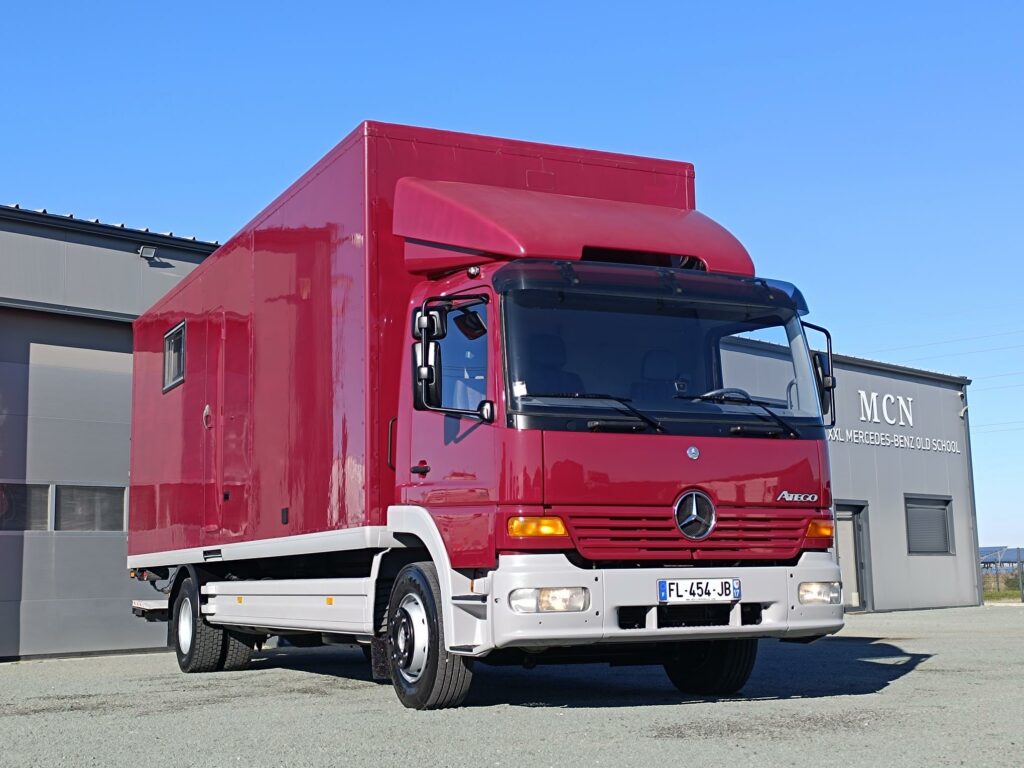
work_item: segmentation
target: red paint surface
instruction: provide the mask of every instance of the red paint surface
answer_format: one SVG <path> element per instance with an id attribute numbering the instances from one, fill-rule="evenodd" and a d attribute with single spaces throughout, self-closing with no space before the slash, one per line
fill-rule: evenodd
<path id="1" fill-rule="evenodd" d="M 531 256 L 579 261 L 586 246 L 691 256 L 699 253 L 710 271 L 753 276 L 753 265 L 745 249 L 728 231 L 696 210 L 487 185 L 405 178 L 397 183 L 394 232 L 410 239 L 432 242 L 492 255 L 495 259 Z M 444 269 L 482 261 L 478 255 L 447 251 L 443 255 L 431 248 L 415 247 L 407 250 L 406 265 L 410 272 L 428 274 L 438 271 L 437 260 L 444 257 Z"/>
<path id="2" fill-rule="evenodd" d="M 198 547 L 385 523 L 387 506 L 400 501 L 424 505 L 434 516 L 456 568 L 493 566 L 497 551 L 515 551 L 570 543 L 510 541 L 503 527 L 508 516 L 564 506 L 577 547 L 597 547 L 580 516 L 588 507 L 665 510 L 685 487 L 702 487 L 724 508 L 767 510 L 773 488 L 828 494 L 823 446 L 809 441 L 724 440 L 518 431 L 506 427 L 498 312 L 491 313 L 490 394 L 497 404 L 497 420 L 491 425 L 412 410 L 410 312 L 425 296 L 468 288 L 489 290 L 491 265 L 472 281 L 464 272 L 435 282 L 415 276 L 406 269 L 406 243 L 393 230 L 396 188 L 407 177 L 676 209 L 678 215 L 693 208 L 693 166 L 682 163 L 366 122 L 135 323 L 129 554 Z M 163 335 L 182 320 L 186 321 L 186 381 L 165 393 L 161 392 Z M 689 215 L 703 233 L 691 253 L 715 268 L 715 247 L 726 248 L 735 267 L 746 252 L 723 230 L 698 214 Z M 486 231 L 507 233 L 520 249 L 547 248 L 552 241 L 505 218 Z M 454 245 L 481 237 L 471 220 L 453 217 L 438 231 Z M 592 229 L 615 248 L 629 243 L 606 240 L 616 228 L 595 221 Z M 697 443 L 706 456 L 694 464 L 684 456 L 688 444 Z M 388 423 L 394 416 L 394 466 L 388 467 Z M 596 212 L 629 209 L 600 202 L 579 208 Z M 584 243 L 586 227 L 577 223 L 573 236 L 560 243 Z M 413 476 L 409 467 L 424 461 L 432 468 L 426 477 Z M 410 217 L 424 234 L 429 221 L 413 210 Z M 203 425 L 202 412 L 210 405 L 210 428 Z M 614 556 L 638 557 L 638 546 Z M 607 510 L 601 524 L 612 527 Z"/>

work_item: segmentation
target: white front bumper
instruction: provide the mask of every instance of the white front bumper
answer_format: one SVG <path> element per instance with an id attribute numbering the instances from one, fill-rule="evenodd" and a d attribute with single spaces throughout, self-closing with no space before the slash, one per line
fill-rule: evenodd
<path id="1" fill-rule="evenodd" d="M 796 566 L 708 568 L 693 567 L 586 570 L 572 565 L 562 554 L 500 556 L 498 568 L 490 574 L 487 623 L 490 637 L 474 649 L 474 656 L 495 648 L 552 646 L 612 642 L 650 642 L 707 638 L 763 637 L 791 638 L 810 637 L 834 633 L 843 628 L 843 605 L 801 605 L 797 599 L 798 584 L 807 581 L 840 581 L 840 570 L 829 553 L 804 553 Z M 742 580 L 742 601 L 731 606 L 727 624 L 716 626 L 658 627 L 658 579 L 707 579 L 738 578 Z M 511 590 L 529 587 L 587 587 L 590 591 L 590 607 L 584 612 L 527 614 L 513 612 L 507 603 Z M 649 605 L 643 628 L 620 629 L 618 608 Z M 743 624 L 740 603 L 761 605 L 760 623 Z"/>

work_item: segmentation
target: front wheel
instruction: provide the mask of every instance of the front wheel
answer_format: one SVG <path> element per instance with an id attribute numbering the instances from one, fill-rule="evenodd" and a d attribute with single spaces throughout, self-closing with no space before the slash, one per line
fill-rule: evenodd
<path id="1" fill-rule="evenodd" d="M 468 692 L 472 678 L 472 659 L 449 653 L 446 649 L 441 611 L 441 592 L 435 567 L 431 561 L 407 565 L 398 575 L 394 583 L 388 609 L 387 636 L 387 658 L 392 682 L 400 700 L 407 707 L 417 709 L 439 709 L 459 706 Z"/>
<path id="2" fill-rule="evenodd" d="M 678 643 L 676 656 L 663 666 L 672 683 L 681 691 L 689 694 L 722 696 L 735 694 L 741 690 L 748 681 L 755 665 L 758 639 L 728 639 L 724 640 L 696 641 Z"/>

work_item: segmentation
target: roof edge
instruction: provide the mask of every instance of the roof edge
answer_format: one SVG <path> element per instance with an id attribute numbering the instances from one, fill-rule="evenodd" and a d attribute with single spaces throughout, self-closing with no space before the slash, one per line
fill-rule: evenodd
<path id="1" fill-rule="evenodd" d="M 952 374 L 947 374 L 910 367 L 897 364 L 878 361 L 841 354 L 834 354 L 833 357 L 835 362 L 873 369 L 886 372 L 903 374 L 947 383 L 965 387 L 972 383 L 971 378 Z"/>
<path id="2" fill-rule="evenodd" d="M 87 219 L 79 219 L 69 215 L 56 214 L 8 205 L 0 205 L 0 220 L 16 221 L 105 236 L 134 242 L 167 246 L 172 245 L 177 248 L 207 255 L 211 253 L 219 247 L 220 243 L 138 229 Z"/>

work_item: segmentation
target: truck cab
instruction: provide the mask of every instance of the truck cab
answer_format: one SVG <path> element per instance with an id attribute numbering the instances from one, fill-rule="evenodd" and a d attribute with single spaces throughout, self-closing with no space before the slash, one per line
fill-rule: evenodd
<path id="1" fill-rule="evenodd" d="M 482 258 L 451 273 L 449 244 L 426 247 L 416 237 L 410 268 L 430 274 L 432 255 L 445 275 L 417 286 L 409 303 L 395 458 L 400 504 L 429 510 L 454 568 L 471 576 L 472 594 L 486 595 L 486 626 L 463 633 L 462 653 L 521 661 L 566 660 L 570 646 L 583 646 L 578 658 L 630 660 L 673 650 L 672 640 L 706 640 L 722 657 L 723 670 L 742 667 L 757 636 L 809 641 L 842 627 L 841 589 L 835 559 L 825 424 L 834 386 L 829 353 L 811 351 L 802 317 L 809 312 L 801 291 L 787 282 L 708 270 L 716 262 L 697 247 L 679 255 L 624 249 L 579 248 L 580 258 Z M 433 213 L 453 230 L 464 210 Z M 548 216 L 563 201 L 531 199 Z M 494 225 L 526 242 L 530 237 L 502 221 Z"/>

